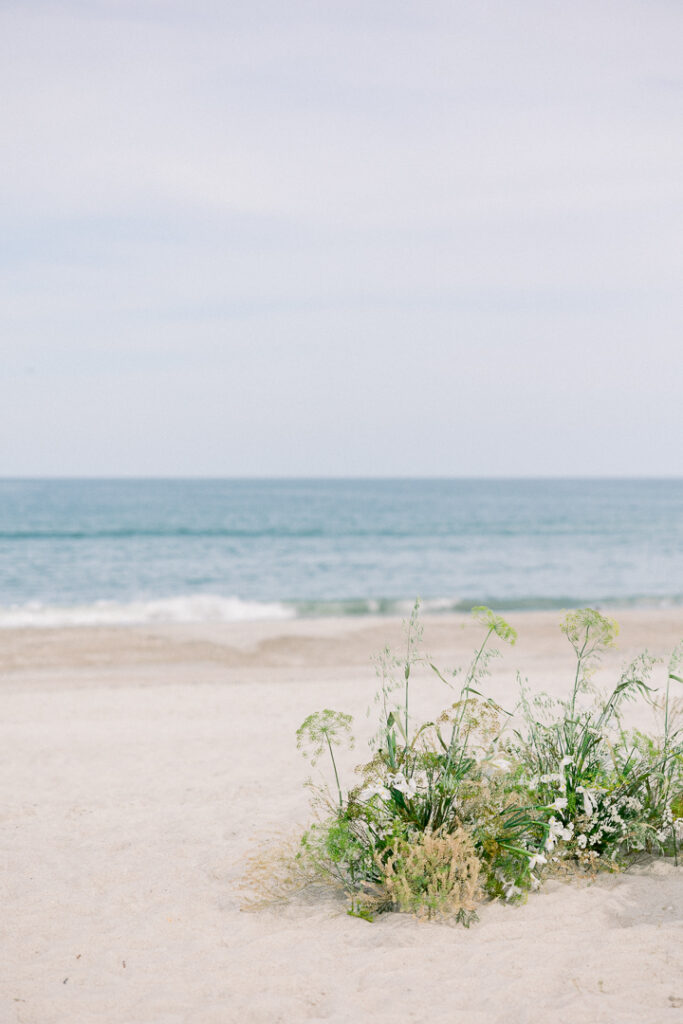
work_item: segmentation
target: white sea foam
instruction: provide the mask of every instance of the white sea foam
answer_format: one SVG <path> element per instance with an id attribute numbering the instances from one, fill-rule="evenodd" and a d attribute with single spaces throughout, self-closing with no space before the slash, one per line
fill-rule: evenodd
<path id="1" fill-rule="evenodd" d="M 244 600 L 234 596 L 197 594 L 126 602 L 99 600 L 92 603 L 67 606 L 45 604 L 35 601 L 19 605 L 0 606 L 0 629 L 5 628 L 129 625 L 152 623 L 212 623 L 320 617 L 397 616 L 404 618 L 410 615 L 414 602 L 406 599 L 367 599 L 288 602 L 265 602 Z M 447 613 L 469 613 L 473 605 L 481 602 L 460 600 L 456 598 L 432 598 L 421 601 L 422 614 L 437 615 Z M 669 607 L 683 604 L 681 598 L 642 598 L 629 601 L 610 599 L 597 603 L 597 607 Z M 518 606 L 508 603 L 509 609 L 558 610 L 579 606 L 572 598 L 562 601 L 555 599 L 521 600 Z M 491 601 L 492 607 L 498 607 L 501 602 Z"/>
<path id="2" fill-rule="evenodd" d="M 170 598 L 121 602 L 100 600 L 90 604 L 70 606 L 45 605 L 36 601 L 21 605 L 0 607 L 0 628 L 124 625 L 156 623 L 231 622 L 293 618 L 296 614 L 296 608 L 279 603 L 245 601 L 235 597 L 224 597 L 216 595 L 188 595 Z"/>
<path id="3" fill-rule="evenodd" d="M 0 629 L 7 628 L 127 625 L 154 623 L 234 622 L 264 620 L 282 620 L 296 617 L 386 615 L 408 616 L 414 604 L 412 600 L 380 600 L 370 599 L 289 603 L 249 601 L 234 597 L 204 594 L 182 596 L 125 602 L 101 600 L 92 603 L 67 606 L 46 604 L 35 601 L 19 605 L 0 606 Z M 464 610 L 455 599 L 429 599 L 422 603 L 422 611 L 427 614 L 459 610 Z"/>

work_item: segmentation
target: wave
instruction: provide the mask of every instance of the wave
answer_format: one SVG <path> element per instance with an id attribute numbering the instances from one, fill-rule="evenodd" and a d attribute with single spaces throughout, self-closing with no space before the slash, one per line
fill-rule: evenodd
<path id="1" fill-rule="evenodd" d="M 99 600 L 92 603 L 69 606 L 51 605 L 35 602 L 19 605 L 0 607 L 0 628 L 91 626 L 110 626 L 156 623 L 240 622 L 247 621 L 287 619 L 296 616 L 296 609 L 279 602 L 244 601 L 236 597 L 223 597 L 215 595 L 186 595 L 174 597 L 124 602 Z"/>
<path id="2" fill-rule="evenodd" d="M 337 538 L 416 539 L 422 542 L 436 540 L 456 540 L 464 542 L 474 537 L 528 537 L 526 525 L 514 526 L 498 523 L 490 523 L 484 526 L 462 523 L 454 526 L 435 523 L 426 533 L 415 529 L 395 527 L 333 527 L 317 526 L 294 528 L 282 526 L 254 528 L 210 527 L 120 527 L 47 529 L 34 528 L 0 529 L 0 541 L 13 542 L 54 541 L 80 541 L 153 539 L 233 539 L 237 540 L 266 539 L 284 540 Z M 565 524 L 538 524 L 534 535 L 583 535 L 604 535 L 605 531 L 593 528 L 586 524 L 569 527 Z"/>
<path id="3" fill-rule="evenodd" d="M 57 628 L 75 626 L 114 626 L 174 623 L 233 623 L 264 620 L 276 621 L 297 618 L 381 616 L 408 616 L 414 605 L 414 599 L 355 599 L 304 601 L 252 601 L 212 594 L 193 594 L 144 600 L 121 601 L 98 600 L 89 604 L 67 605 L 46 604 L 34 601 L 20 605 L 0 606 L 0 628 Z M 649 607 L 654 608 L 679 607 L 683 604 L 683 595 L 667 596 L 614 597 L 597 600 L 581 600 L 574 597 L 525 597 L 501 599 L 490 598 L 464 600 L 455 598 L 432 598 L 421 601 L 422 614 L 429 615 L 456 613 L 469 613 L 473 607 L 482 604 L 503 612 L 558 611 L 590 605 L 599 608 Z"/>
<path id="4" fill-rule="evenodd" d="M 190 527 L 164 528 L 117 527 L 101 529 L 75 529 L 53 530 L 30 529 L 14 530 L 0 530 L 0 540 L 8 541 L 63 540 L 113 540 L 142 538 L 146 539 L 199 538 L 221 538 L 233 539 L 268 537 L 277 538 L 313 538 L 331 535 L 322 528 L 315 528 L 296 530 L 277 528 L 254 529 L 208 528 L 195 529 Z"/>
<path id="5" fill-rule="evenodd" d="M 551 611 L 560 611 L 590 606 L 597 609 L 636 608 L 665 608 L 683 606 L 683 594 L 662 596 L 637 595 L 625 597 L 610 596 L 599 598 L 584 598 L 566 595 L 556 596 L 522 596 L 501 598 L 490 596 L 467 598 L 432 598 L 420 600 L 421 614 L 434 615 L 454 613 L 469 614 L 476 607 L 485 606 L 500 612 Z M 352 600 L 297 602 L 295 606 L 297 615 L 303 617 L 383 615 L 409 615 L 414 606 L 414 599 L 359 599 Z"/>

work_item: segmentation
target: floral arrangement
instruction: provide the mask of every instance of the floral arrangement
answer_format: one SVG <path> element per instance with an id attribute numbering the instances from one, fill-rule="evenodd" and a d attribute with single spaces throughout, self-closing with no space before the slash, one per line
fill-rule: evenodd
<path id="1" fill-rule="evenodd" d="M 297 745 L 315 764 L 323 757 L 328 759 L 335 788 L 310 783 L 317 820 L 280 861 L 280 883 L 273 887 L 272 862 L 260 861 L 261 880 L 270 877 L 270 895 L 314 884 L 334 885 L 347 893 L 350 913 L 366 918 L 391 909 L 471 923 L 482 898 L 519 901 L 552 873 L 622 868 L 642 853 L 674 857 L 683 841 L 683 730 L 676 728 L 672 685 L 683 682 L 683 644 L 671 655 L 664 692 L 659 696 L 649 682 L 656 661 L 645 652 L 626 668 L 609 694 L 596 693 L 590 679 L 601 654 L 616 643 L 617 623 L 590 608 L 568 613 L 561 627 L 577 658 L 571 691 L 565 700 L 530 694 L 518 677 L 520 695 L 517 707 L 508 712 L 483 691 L 491 659 L 500 655 L 491 643 L 515 644 L 516 631 L 487 607 L 473 610 L 485 633 L 466 670 L 444 675 L 423 652 L 418 602 L 406 626 L 405 650 L 399 658 L 387 648 L 377 660 L 379 724 L 369 761 L 358 768 L 359 782 L 344 792 L 334 753 L 341 743 L 353 743 L 351 716 L 327 709 L 308 716 L 297 732 Z M 410 686 L 416 664 L 427 666 L 458 698 L 431 721 L 416 723 L 411 715 Z M 626 701 L 646 701 L 657 713 L 662 727 L 657 738 L 624 727 L 621 713 Z M 258 881 L 259 866 L 252 863 L 252 881 Z"/>

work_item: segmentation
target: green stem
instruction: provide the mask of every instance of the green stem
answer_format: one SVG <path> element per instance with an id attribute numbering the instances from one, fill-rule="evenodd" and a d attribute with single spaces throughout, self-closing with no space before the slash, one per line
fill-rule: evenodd
<path id="1" fill-rule="evenodd" d="M 325 732 L 325 736 L 330 754 L 332 762 L 338 793 L 340 809 L 343 807 L 343 801 L 339 778 L 331 743 L 327 732 Z"/>
<path id="2" fill-rule="evenodd" d="M 666 755 L 668 746 L 669 732 L 669 704 L 670 682 L 672 677 L 670 671 L 667 678 L 665 701 L 664 741 L 664 754 Z"/>
<path id="3" fill-rule="evenodd" d="M 574 684 L 571 707 L 571 714 L 572 720 L 574 716 L 576 696 L 577 696 L 580 672 L 584 655 L 588 641 L 589 631 L 589 627 L 586 627 L 586 634 L 583 645 L 580 652 L 577 652 L 577 666 Z"/>
<path id="4" fill-rule="evenodd" d="M 468 672 L 461 694 L 461 708 L 459 717 L 457 723 L 457 730 L 458 732 L 465 714 L 472 681 L 474 679 L 476 668 L 489 639 L 493 632 L 493 628 L 490 628 L 478 650 Z M 456 725 L 454 724 L 451 743 L 455 735 Z"/>
<path id="5" fill-rule="evenodd" d="M 415 610 L 409 621 L 408 626 L 406 646 L 406 655 L 404 675 L 405 675 L 405 751 L 407 752 L 409 744 L 409 734 L 408 730 L 409 724 L 409 682 L 411 666 L 410 654 L 413 631 L 413 625 Z"/>
<path id="6" fill-rule="evenodd" d="M 670 684 L 672 676 L 669 671 L 667 678 L 665 701 L 664 738 L 663 752 L 664 774 L 664 798 L 665 806 L 668 806 L 671 780 L 671 773 L 666 770 L 666 762 L 668 758 L 669 736 L 669 706 Z M 678 855 L 676 843 L 675 827 L 672 822 L 672 828 L 674 847 L 674 860 L 676 866 L 678 863 Z"/>
<path id="7" fill-rule="evenodd" d="M 409 719 L 409 708 L 408 704 L 409 692 L 409 686 L 410 666 L 409 662 L 406 662 L 405 671 L 405 751 L 407 752 L 409 744 L 409 735 L 408 731 Z"/>
<path id="8" fill-rule="evenodd" d="M 460 696 L 460 701 L 461 705 L 459 717 L 453 724 L 444 773 L 447 773 L 451 763 L 455 738 L 459 733 L 466 710 L 469 693 L 476 669 L 478 663 L 489 639 L 494 630 L 491 627 L 476 653 L 465 680 Z"/>

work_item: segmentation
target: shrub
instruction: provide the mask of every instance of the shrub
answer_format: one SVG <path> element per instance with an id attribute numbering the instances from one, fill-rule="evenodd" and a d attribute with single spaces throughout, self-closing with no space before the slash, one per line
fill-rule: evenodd
<path id="1" fill-rule="evenodd" d="M 551 871 L 624 867 L 640 852 L 675 857 L 683 837 L 683 731 L 676 726 L 677 705 L 671 687 L 682 682 L 683 644 L 671 656 L 664 695 L 656 700 L 650 680 L 655 661 L 646 652 L 627 667 L 606 697 L 593 690 L 592 675 L 602 653 L 615 644 L 617 624 L 591 608 L 569 613 L 560 627 L 576 653 L 576 670 L 567 699 L 533 696 L 521 685 L 518 707 L 508 713 L 483 691 L 491 660 L 499 655 L 493 639 L 514 645 L 516 633 L 506 621 L 485 607 L 473 610 L 485 633 L 466 670 L 447 676 L 424 656 L 417 602 L 406 627 L 404 655 L 400 658 L 386 648 L 377 660 L 379 723 L 370 760 L 357 769 L 362 781 L 343 793 L 333 747 L 351 738 L 351 716 L 328 709 L 308 717 L 296 734 L 299 748 L 310 748 L 314 762 L 327 750 L 336 784 L 334 798 L 326 786 L 313 788 L 318 818 L 301 839 L 289 872 L 299 888 L 306 879 L 333 885 L 348 893 L 350 912 L 365 917 L 389 909 L 471 923 L 480 896 L 519 900 Z M 460 678 L 458 698 L 428 722 L 412 721 L 409 686 L 415 665 L 428 666 L 451 690 Z M 659 715 L 660 733 L 654 737 L 622 727 L 622 706 L 637 699 L 646 703 Z"/>

